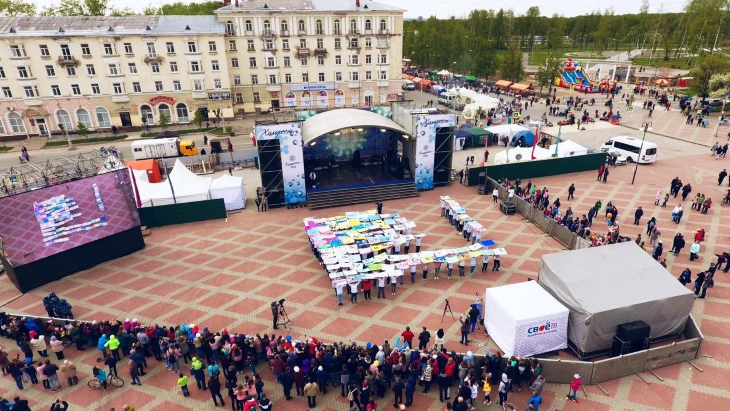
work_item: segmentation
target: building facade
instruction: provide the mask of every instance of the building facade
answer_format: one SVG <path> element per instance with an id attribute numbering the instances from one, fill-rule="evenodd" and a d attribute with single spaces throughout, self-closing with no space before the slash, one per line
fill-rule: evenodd
<path id="1" fill-rule="evenodd" d="M 49 135 L 53 132 L 77 131 L 81 123 L 88 130 L 159 124 L 162 117 L 170 124 L 192 123 L 197 111 L 205 119 L 229 118 L 233 116 L 230 84 L 224 36 L 225 26 L 213 16 L 133 16 L 129 17 L 18 17 L 0 18 L 0 135 Z"/>
<path id="2" fill-rule="evenodd" d="M 288 107 L 303 109 L 322 109 L 340 107 L 353 107 L 384 104 L 396 99 L 401 87 L 400 63 L 402 56 L 403 10 L 368 0 L 288 0 L 273 2 L 265 0 L 236 1 L 217 10 L 216 15 L 220 23 L 224 24 L 233 102 L 236 114 Z"/>

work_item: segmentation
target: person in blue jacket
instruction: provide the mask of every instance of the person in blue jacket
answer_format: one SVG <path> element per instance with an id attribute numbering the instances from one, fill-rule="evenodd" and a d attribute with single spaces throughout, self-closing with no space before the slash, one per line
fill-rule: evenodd
<path id="1" fill-rule="evenodd" d="M 542 402 L 542 398 L 538 391 L 534 390 L 532 392 L 532 396 L 528 399 L 527 403 L 528 409 L 529 410 L 539 411 L 539 407 Z"/>
<path id="2" fill-rule="evenodd" d="M 413 402 L 413 398 L 415 390 L 415 385 L 416 385 L 414 376 L 410 374 L 408 381 L 406 385 L 405 394 L 406 402 L 405 406 L 409 407 L 411 406 Z"/>

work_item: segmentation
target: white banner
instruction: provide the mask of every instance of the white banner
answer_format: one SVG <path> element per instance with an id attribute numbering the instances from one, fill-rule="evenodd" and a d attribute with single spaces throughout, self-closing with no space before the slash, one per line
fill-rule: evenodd
<path id="1" fill-rule="evenodd" d="M 417 116 L 417 134 L 415 158 L 415 183 L 418 190 L 433 189 L 433 184 L 434 160 L 436 147 L 435 144 L 436 133 L 439 128 L 448 127 L 454 127 L 456 124 L 456 114 L 447 114 L 443 115 Z"/>
<path id="2" fill-rule="evenodd" d="M 278 139 L 280 143 L 280 150 L 282 165 L 282 173 L 285 195 L 285 200 L 287 204 L 293 204 L 307 202 L 304 167 L 303 164 L 303 155 L 301 131 L 301 123 L 295 122 L 274 125 L 258 126 L 254 129 L 258 140 L 265 140 Z"/>
<path id="3" fill-rule="evenodd" d="M 555 318 L 543 321 L 531 322 L 517 326 L 515 330 L 515 343 L 513 355 L 520 357 L 527 357 L 548 352 L 556 351 L 567 348 L 567 339 L 568 317 Z"/>

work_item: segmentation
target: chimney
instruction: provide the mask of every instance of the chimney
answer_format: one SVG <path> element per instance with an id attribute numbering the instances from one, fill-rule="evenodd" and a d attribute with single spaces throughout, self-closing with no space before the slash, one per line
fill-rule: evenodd
<path id="1" fill-rule="evenodd" d="M 357 8 L 360 8 L 360 0 L 355 0 L 355 4 Z"/>

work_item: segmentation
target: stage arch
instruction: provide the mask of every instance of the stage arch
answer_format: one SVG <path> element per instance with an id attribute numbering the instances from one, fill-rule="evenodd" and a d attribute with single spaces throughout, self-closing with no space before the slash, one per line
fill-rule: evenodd
<path id="1" fill-rule="evenodd" d="M 303 144 L 305 145 L 315 140 L 319 137 L 346 128 L 373 127 L 382 128 L 397 132 L 407 136 L 412 137 L 410 133 L 401 126 L 392 120 L 384 116 L 368 110 L 354 109 L 339 109 L 324 112 L 311 117 L 306 120 L 302 123 L 302 134 Z"/>

